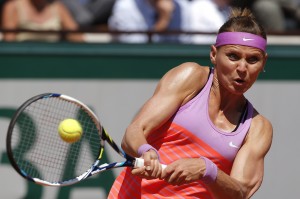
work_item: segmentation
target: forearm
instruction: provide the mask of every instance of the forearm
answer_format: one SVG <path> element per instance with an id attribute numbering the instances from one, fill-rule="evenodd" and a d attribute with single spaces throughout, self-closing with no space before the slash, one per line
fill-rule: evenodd
<path id="1" fill-rule="evenodd" d="M 243 199 L 247 198 L 247 196 L 246 187 L 245 187 L 239 182 L 222 171 L 223 170 L 218 169 L 218 174 L 215 182 L 208 185 L 208 187 L 211 191 L 211 193 L 213 193 L 215 199 L 233 199 L 231 198 L 238 199 Z"/>

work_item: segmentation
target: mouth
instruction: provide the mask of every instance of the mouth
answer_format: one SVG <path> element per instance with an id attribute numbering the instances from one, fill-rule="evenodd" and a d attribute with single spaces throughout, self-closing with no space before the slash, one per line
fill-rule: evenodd
<path id="1" fill-rule="evenodd" d="M 245 83 L 246 81 L 242 79 L 238 78 L 239 79 L 236 79 L 233 81 L 240 85 Z"/>

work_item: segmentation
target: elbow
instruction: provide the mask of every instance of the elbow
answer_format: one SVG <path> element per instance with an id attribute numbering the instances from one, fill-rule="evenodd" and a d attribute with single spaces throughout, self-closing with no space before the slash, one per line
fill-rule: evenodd
<path id="1" fill-rule="evenodd" d="M 252 194 L 253 187 L 241 187 L 239 191 L 239 198 L 242 199 L 250 199 L 251 197 L 254 193 L 254 191 Z"/>
<path id="2" fill-rule="evenodd" d="M 247 195 L 248 195 L 247 192 L 247 188 L 246 188 L 239 184 L 239 185 L 236 189 L 236 198 L 241 199 L 247 199 L 248 198 Z"/>
<path id="3" fill-rule="evenodd" d="M 247 198 L 247 193 L 245 191 L 241 190 L 240 190 L 239 194 L 239 198 L 242 199 L 247 199 L 248 197 Z"/>
<path id="4" fill-rule="evenodd" d="M 249 192 L 251 189 L 250 187 L 246 185 L 241 183 L 242 182 L 237 182 L 235 188 L 235 198 L 238 199 L 246 199 L 250 198 L 249 196 Z"/>
<path id="5" fill-rule="evenodd" d="M 128 134 L 128 128 L 127 128 L 125 133 L 121 142 L 121 147 L 124 151 L 126 153 L 132 156 L 136 156 L 134 148 L 132 141 L 132 135 L 131 137 L 129 132 Z"/>
<path id="6" fill-rule="evenodd" d="M 126 140 L 126 136 L 124 136 L 121 142 L 121 147 L 125 152 L 128 151 L 129 146 L 128 145 L 128 144 Z"/>
<path id="7" fill-rule="evenodd" d="M 258 183 L 256 183 L 248 189 L 247 193 L 245 198 L 248 199 L 252 197 L 260 187 L 262 183 L 263 179 L 261 178 L 256 182 Z"/>
<path id="8" fill-rule="evenodd" d="M 250 199 L 259 188 L 262 183 L 262 179 L 258 180 L 257 182 L 247 186 L 248 185 L 243 185 L 239 184 L 239 188 L 238 192 L 239 197 L 237 198 L 244 199 Z"/>
<path id="9" fill-rule="evenodd" d="M 125 153 L 133 157 L 136 157 L 137 155 L 138 154 L 134 153 L 134 150 L 131 148 L 129 143 L 125 141 L 127 140 L 123 138 L 122 142 L 121 143 L 121 147 Z"/>

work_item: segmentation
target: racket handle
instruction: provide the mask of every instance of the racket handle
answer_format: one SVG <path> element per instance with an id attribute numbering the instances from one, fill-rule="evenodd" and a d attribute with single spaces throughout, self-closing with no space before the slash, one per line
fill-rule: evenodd
<path id="1" fill-rule="evenodd" d="M 134 168 L 144 167 L 144 159 L 140 158 L 135 158 L 135 161 Z M 162 164 L 161 163 L 162 169 L 163 171 L 167 166 L 168 165 Z"/>

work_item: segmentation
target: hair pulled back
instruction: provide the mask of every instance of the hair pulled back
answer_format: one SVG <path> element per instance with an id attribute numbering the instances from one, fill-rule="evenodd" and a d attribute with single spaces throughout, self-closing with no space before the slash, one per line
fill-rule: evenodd
<path id="1" fill-rule="evenodd" d="M 218 33 L 227 32 L 245 32 L 255 34 L 260 36 L 266 39 L 266 33 L 264 29 L 258 22 L 250 10 L 246 8 L 243 9 L 239 8 L 232 8 L 231 13 L 228 20 L 221 26 L 218 32 Z"/>

